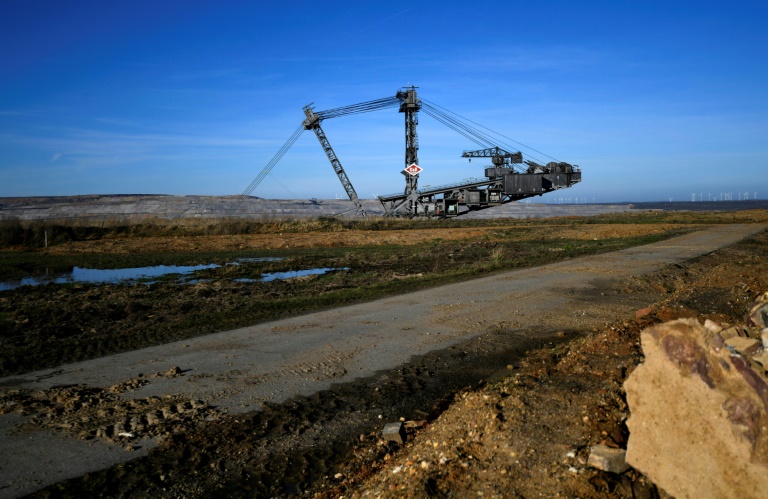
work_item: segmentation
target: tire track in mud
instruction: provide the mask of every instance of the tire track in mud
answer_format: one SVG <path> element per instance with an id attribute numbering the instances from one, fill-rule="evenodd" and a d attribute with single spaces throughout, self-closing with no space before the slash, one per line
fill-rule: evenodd
<path id="1" fill-rule="evenodd" d="M 60 432 L 85 441 L 98 439 L 109 443 L 123 445 L 128 452 L 148 444 L 148 439 L 162 439 L 196 426 L 204 421 L 213 421 L 221 415 L 215 408 L 200 400 L 186 398 L 180 395 L 154 396 L 143 398 L 126 398 L 130 394 L 152 382 L 146 377 L 139 377 L 105 388 L 74 385 L 57 386 L 43 390 L 16 389 L 3 392 L 0 396 L 0 414 L 16 413 L 30 418 L 15 430 L 19 433 L 43 430 Z M 165 373 L 159 373 L 148 378 L 182 376 L 181 371 L 177 367 Z"/>
<path id="2" fill-rule="evenodd" d="M 252 374 L 248 371 L 236 369 L 227 371 L 213 376 L 217 381 L 224 384 L 233 383 L 252 386 L 279 383 L 284 383 L 288 380 L 300 380 L 318 382 L 324 382 L 336 380 L 348 374 L 346 364 L 364 349 L 356 348 L 345 352 L 336 352 L 319 361 L 293 363 L 265 373 Z M 212 402 L 226 399 L 233 394 L 241 392 L 239 390 L 223 390 L 208 398 Z M 252 397 L 251 400 L 262 405 L 271 401 L 271 396 Z M 208 375 L 192 375 L 191 379 L 203 378 Z"/>
<path id="3" fill-rule="evenodd" d="M 299 493 L 309 485 L 327 477 L 330 472 L 353 455 L 357 445 L 375 442 L 384 423 L 402 419 L 432 420 L 448 406 L 455 393 L 506 370 L 508 365 L 521 362 L 528 350 L 565 341 L 581 333 L 533 330 L 525 331 L 498 330 L 448 348 L 416 357 L 401 367 L 350 382 L 340 383 L 310 396 L 299 396 L 279 404 L 266 403 L 262 410 L 236 415 L 223 415 L 202 427 L 171 435 L 161 447 L 151 450 L 149 456 L 121 466 L 117 476 L 111 476 L 110 495 L 125 496 L 140 493 L 149 497 L 219 495 L 238 497 L 262 497 Z M 49 490 L 65 490 L 72 495 L 96 493 L 88 487 L 93 483 L 104 483 L 97 477 L 116 473 L 112 469 L 62 483 Z M 295 367 L 286 372 L 300 374 L 303 368 Z"/>
<path id="4" fill-rule="evenodd" d="M 591 279 L 587 285 L 573 284 L 573 290 L 564 286 L 562 276 L 541 277 L 539 269 L 517 273 L 527 278 L 519 286 L 528 293 L 530 281 L 559 290 L 564 299 L 547 309 L 525 301 L 533 310 L 522 310 L 528 317 L 511 315 L 518 305 L 514 301 L 500 302 L 497 296 L 487 299 L 498 303 L 472 308 L 462 324 L 460 313 L 449 318 L 462 326 L 450 334 L 475 337 L 452 346 L 418 356 L 396 368 L 384 370 L 304 397 L 298 396 L 279 404 L 264 403 L 263 410 L 224 416 L 200 426 L 175 433 L 147 457 L 52 487 L 51 493 L 128 495 L 138 493 L 157 497 L 169 495 L 194 496 L 216 494 L 274 495 L 296 492 L 326 476 L 337 464 L 352 457 L 355 445 L 376 440 L 383 423 L 401 418 L 425 419 L 439 413 L 456 391 L 485 379 L 524 356 L 526 350 L 563 340 L 597 326 L 597 319 L 608 320 L 612 311 L 625 313 L 640 304 L 645 305 L 655 293 L 620 292 L 628 279 Z M 346 332 L 356 336 L 371 310 L 380 311 L 383 302 L 398 313 L 383 313 L 387 336 L 370 331 L 362 357 L 373 363 L 376 343 L 396 338 L 416 348 L 428 342 L 418 335 L 396 334 L 405 325 L 427 327 L 430 317 L 420 308 L 405 310 L 411 298 L 402 297 L 357 308 L 352 316 L 334 312 L 323 315 L 327 323 L 338 326 L 342 320 L 355 327 Z M 458 289 L 466 300 L 477 295 L 491 295 L 507 276 L 478 279 L 470 289 L 468 283 L 442 288 L 448 295 L 435 302 L 434 291 L 410 295 L 423 299 L 425 308 L 435 303 L 453 303 Z M 659 268 L 659 261 L 685 261 L 678 250 L 655 256 L 651 245 L 633 256 L 633 269 Z M 301 376 L 306 362 L 295 359 L 289 364 L 280 363 L 278 370 L 287 377 Z M 586 315 L 589 307 L 575 307 L 577 301 L 592 298 L 605 308 L 599 313 Z M 325 367 L 330 374 L 350 360 L 346 357 L 339 362 L 327 359 Z M 743 227 L 719 231 L 728 237 L 749 232 Z M 264 337 L 235 335 L 235 341 L 263 341 Z M 268 386 L 273 378 L 255 376 L 254 382 Z M 499 326 L 492 331 L 481 321 L 490 318 Z M 625 258 L 621 252 L 604 257 L 613 261 Z M 312 334 L 323 343 L 324 331 L 317 331 Z M 402 349 L 402 360 L 411 357 L 407 347 Z M 307 323 L 316 319 L 303 319 L 283 324 Z M 565 275 L 568 263 L 555 265 Z M 544 322 L 535 312 L 550 314 Z M 504 313 L 483 317 L 487 310 Z M 312 336 L 301 339 L 303 349 Z M 96 489 L 94 484 L 102 484 L 106 489 Z M 214 341 L 231 341 L 222 336 Z"/>

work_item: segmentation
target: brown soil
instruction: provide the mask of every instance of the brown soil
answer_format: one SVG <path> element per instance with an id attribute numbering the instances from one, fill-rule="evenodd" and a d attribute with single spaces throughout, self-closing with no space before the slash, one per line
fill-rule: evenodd
<path id="1" fill-rule="evenodd" d="M 50 254 L 126 254 L 148 252 L 226 251 L 248 249 L 271 249 L 349 247 L 395 245 L 412 245 L 434 241 L 454 241 L 479 238 L 484 235 L 489 242 L 501 239 L 500 234 L 510 230 L 517 231 L 516 239 L 522 241 L 534 239 L 599 239 L 635 237 L 662 233 L 681 228 L 683 224 L 658 223 L 654 224 L 595 224 L 575 226 L 571 225 L 549 224 L 533 227 L 518 225 L 508 226 L 418 229 L 404 230 L 354 230 L 334 232 L 284 233 L 183 237 L 153 237 L 105 239 L 89 241 L 74 241 L 51 247 L 46 252 Z"/>
<path id="2" fill-rule="evenodd" d="M 478 390 L 460 393 L 448 410 L 402 449 L 379 458 L 380 452 L 370 448 L 364 465 L 347 466 L 336 481 L 328 480 L 325 496 L 345 495 L 368 497 L 476 496 L 491 497 L 573 496 L 578 497 L 652 497 L 665 493 L 656 489 L 645 477 L 633 470 L 620 475 L 599 471 L 586 465 L 590 447 L 598 443 L 625 449 L 628 436 L 625 420 L 629 415 L 622 384 L 642 359 L 639 331 L 652 324 L 687 316 L 733 323 L 741 322 L 747 305 L 768 288 L 768 234 L 762 233 L 751 241 L 706 256 L 681 266 L 641 278 L 629 285 L 631 290 L 661 290 L 665 296 L 632 320 L 602 328 L 592 334 L 556 347 L 538 350 L 516 365 L 510 365 L 511 374 Z"/>
<path id="3" fill-rule="evenodd" d="M 217 414 L 212 408 L 189 405 L 189 424 L 176 423 L 155 434 L 164 435 L 164 443 L 148 456 L 114 468 L 58 484 L 37 494 L 50 497 L 91 495 L 112 496 L 139 495 L 149 497 L 221 495 L 259 497 L 301 494 L 308 496 L 425 497 L 509 496 L 656 497 L 662 493 L 633 469 L 619 476 L 586 467 L 589 446 L 600 443 L 623 448 L 628 435 L 624 422 L 628 414 L 621 383 L 642 359 L 638 333 L 649 324 L 681 317 L 709 318 L 722 322 L 739 323 L 747 304 L 768 288 L 768 233 L 764 232 L 748 240 L 681 265 L 627 281 L 623 290 L 650 306 L 650 310 L 614 324 L 597 325 L 587 330 L 563 330 L 556 340 L 512 344 L 509 331 L 499 330 L 445 350 L 416 358 L 393 372 L 337 386 L 310 397 L 300 397 L 261 411 L 234 416 Z M 7 410 L 41 412 L 40 407 L 52 407 L 38 424 L 71 425 L 72 431 L 88 432 L 74 422 L 93 416 L 83 408 L 55 410 L 57 399 L 69 404 L 65 391 L 55 389 L 35 394 L 12 393 L 5 399 Z M 410 421 L 408 442 L 402 445 L 380 440 L 380 429 L 395 413 Z M 141 412 L 145 414 L 182 401 L 139 401 Z M 102 394 L 87 394 L 114 406 L 125 403 Z M 126 412 L 128 430 L 133 419 Z M 207 418 L 208 424 L 191 424 Z"/>

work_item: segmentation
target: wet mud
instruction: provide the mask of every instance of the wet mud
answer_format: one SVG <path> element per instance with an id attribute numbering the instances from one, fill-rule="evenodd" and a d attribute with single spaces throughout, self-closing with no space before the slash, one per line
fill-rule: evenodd
<path id="1" fill-rule="evenodd" d="M 570 238 L 563 238 L 563 229 L 545 228 L 537 236 L 527 230 L 498 230 L 490 240 L 488 231 L 482 231 L 478 240 L 440 241 L 428 245 L 415 244 L 293 251 L 244 258 L 236 265 L 226 265 L 234 260 L 232 254 L 185 256 L 181 262 L 171 261 L 176 255 L 148 254 L 145 258 L 170 264 L 221 265 L 196 271 L 180 284 L 178 275 L 168 275 L 126 285 L 82 283 L 27 286 L 0 292 L 0 376 L 25 372 L 228 330 L 320 310 L 324 310 L 508 270 L 535 266 L 585 255 L 601 253 L 661 240 L 693 229 L 665 224 L 624 230 L 586 225 L 571 228 Z M 41 255 L 14 254 L 0 268 L 16 272 Z M 122 260 L 136 262 L 137 255 L 119 255 L 110 263 L 117 266 Z M 332 270 L 321 274 L 300 275 L 308 269 Z M 279 276 L 283 278 L 265 281 L 264 276 Z M 46 258 L 60 259 L 57 255 L 42 255 Z M 328 234 L 311 234 L 326 239 Z"/>
<path id="2" fill-rule="evenodd" d="M 366 490 L 391 494 L 393 490 L 412 495 L 448 495 L 481 490 L 515 491 L 522 495 L 566 493 L 583 497 L 659 497 L 655 487 L 635 471 L 618 477 L 584 467 L 590 444 L 626 445 L 626 407 L 620 384 L 642 359 L 638 334 L 643 327 L 659 321 L 699 315 L 722 321 L 736 320 L 741 310 L 737 304 L 750 300 L 768 286 L 764 262 L 768 260 L 768 234 L 763 232 L 737 245 L 624 282 L 623 292 L 638 303 L 653 305 L 651 315 L 583 330 L 496 330 L 444 350 L 417 357 L 401 367 L 349 383 L 335 385 L 310 397 L 298 397 L 256 412 L 228 416 L 171 435 L 146 457 L 55 485 L 34 494 L 38 497 L 71 497 L 84 495 L 164 497 L 217 495 L 263 497 L 319 494 L 321 498 L 354 495 Z M 403 446 L 380 440 L 382 425 L 402 418 L 410 422 L 409 442 Z M 619 299 L 598 286 L 587 299 L 594 301 Z M 437 457 L 442 451 L 446 465 L 439 465 Z M 392 474 L 398 466 L 409 473 Z"/>
<path id="3" fill-rule="evenodd" d="M 403 419 L 409 423 L 409 440 L 441 423 L 440 416 L 457 404 L 456 394 L 475 394 L 509 375 L 521 375 L 515 385 L 521 391 L 516 414 L 526 414 L 518 430 L 528 441 L 544 441 L 554 427 L 553 420 L 568 412 L 576 402 L 595 409 L 604 421 L 620 421 L 623 408 L 617 384 L 640 358 L 633 335 L 638 325 L 591 324 L 583 329 L 514 329 L 504 326 L 447 349 L 412 358 L 400 367 L 349 383 L 337 384 L 310 397 L 296 397 L 280 404 L 268 404 L 260 411 L 234 415 L 224 414 L 204 400 L 134 398 L 131 392 L 153 381 L 152 375 L 100 390 L 75 385 L 36 392 L 5 391 L 3 410 L 32 416 L 26 431 L 57 431 L 85 439 L 100 439 L 132 447 L 132 438 L 120 434 L 142 429 L 161 443 L 148 456 L 57 484 L 32 494 L 37 497 L 113 496 L 170 497 L 321 495 L 332 497 L 348 493 L 408 447 L 380 441 L 383 424 Z M 768 237 L 763 233 L 736 247 L 625 282 L 622 293 L 638 304 L 663 303 L 654 321 L 687 313 L 703 312 L 721 318 L 741 309 L 737 305 L 761 288 Z M 574 344 L 604 330 L 614 331 L 618 342 L 575 355 L 566 365 L 577 376 L 549 377 Z M 462 478 L 457 473 L 442 482 L 427 480 L 418 491 L 450 494 L 451 482 L 458 491 Z M 598 283 L 582 298 L 593 305 L 623 299 Z M 623 490 L 618 482 L 592 477 L 604 488 L 574 489 L 574 495 L 590 496 L 577 491 Z M 588 431 L 621 442 L 625 435 L 611 433 L 613 426 L 601 423 Z M 548 403 L 547 393 L 572 392 Z M 153 375 L 187 376 L 183 371 Z M 468 415 L 470 425 L 478 422 L 475 415 Z M 542 464 L 530 457 L 531 468 Z M 108 306 L 108 301 L 98 300 L 99 306 Z M 100 420 L 99 409 L 108 416 Z M 403 351 L 404 362 L 411 356 Z M 447 431 L 460 434 L 456 427 Z"/>
<path id="4" fill-rule="evenodd" d="M 509 372 L 508 365 L 522 362 L 528 351 L 544 346 L 552 347 L 584 333 L 579 331 L 524 331 L 498 330 L 443 350 L 415 357 L 398 369 L 379 373 L 371 377 L 337 385 L 309 397 L 296 397 L 281 404 L 267 404 L 263 410 L 236 415 L 218 414 L 215 421 L 209 421 L 198 428 L 176 426 L 163 435 L 163 443 L 146 457 L 110 469 L 58 484 L 38 493 L 37 497 L 72 497 L 79 495 L 131 496 L 137 494 L 147 497 L 221 495 L 240 497 L 267 497 L 298 494 L 329 478 L 339 466 L 353 458 L 361 446 L 376 446 L 384 423 L 396 421 L 432 421 L 449 406 L 456 392 L 472 386 L 480 386 L 489 380 Z M 386 454 L 388 447 L 378 446 L 379 451 Z M 411 425 L 412 434 L 418 426 Z"/>

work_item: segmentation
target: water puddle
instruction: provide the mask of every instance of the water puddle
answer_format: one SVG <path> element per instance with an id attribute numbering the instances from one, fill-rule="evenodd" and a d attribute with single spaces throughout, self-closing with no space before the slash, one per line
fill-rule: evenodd
<path id="1" fill-rule="evenodd" d="M 148 267 L 113 269 L 94 269 L 75 267 L 65 270 L 59 270 L 53 271 L 46 269 L 44 274 L 14 280 L 0 281 L 0 291 L 9 291 L 25 285 L 33 286 L 49 284 L 70 284 L 79 283 L 102 284 L 130 284 L 139 281 L 148 284 L 155 282 L 152 279 L 170 275 L 186 276 L 200 270 L 220 268 L 220 264 L 208 264 L 191 266 L 169 266 L 163 265 Z M 350 269 L 349 268 L 319 268 L 285 272 L 263 273 L 259 279 L 246 278 L 233 279 L 237 282 L 268 282 L 276 280 L 286 280 L 311 275 L 320 275 L 330 272 Z M 250 263 L 280 261 L 281 257 L 262 257 L 258 258 L 240 258 L 226 265 L 239 265 L 243 263 Z M 179 284 L 195 284 L 201 282 L 210 282 L 210 279 L 197 279 L 180 277 Z"/>
<path id="2" fill-rule="evenodd" d="M 215 263 L 206 265 L 186 266 L 167 266 L 163 265 L 148 267 L 113 269 L 94 269 L 75 267 L 65 271 L 54 271 L 50 272 L 46 268 L 46 274 L 14 280 L 0 282 L 0 291 L 6 291 L 27 285 L 31 286 L 44 285 L 49 283 L 58 284 L 88 283 L 95 284 L 114 284 L 134 282 L 140 280 L 156 278 L 171 274 L 189 274 L 195 271 L 221 267 Z"/>
<path id="3" fill-rule="evenodd" d="M 312 275 L 322 275 L 329 272 L 349 270 L 348 266 L 340 268 L 319 268 L 285 272 L 263 273 L 260 279 L 242 278 L 234 280 L 237 282 L 268 282 L 276 280 L 285 280 Z"/>

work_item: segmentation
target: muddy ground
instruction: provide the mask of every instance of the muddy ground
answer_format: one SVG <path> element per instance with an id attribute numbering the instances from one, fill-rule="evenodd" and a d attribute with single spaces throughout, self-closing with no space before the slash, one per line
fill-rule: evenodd
<path id="1" fill-rule="evenodd" d="M 764 232 L 737 245 L 629 282 L 625 291 L 648 296 L 650 310 L 639 310 L 633 318 L 594 329 L 572 340 L 530 352 L 522 359 L 511 361 L 507 371 L 480 388 L 463 391 L 455 396 L 450 407 L 403 447 L 385 454 L 381 446 L 358 450 L 363 459 L 340 469 L 338 478 L 325 480 L 322 497 L 342 495 L 370 497 L 385 496 L 510 497 L 556 496 L 583 497 L 655 497 L 665 494 L 633 469 L 620 476 L 586 467 L 590 447 L 598 443 L 625 449 L 628 436 L 625 420 L 629 415 L 622 384 L 642 359 L 639 332 L 651 324 L 686 317 L 741 324 L 748 305 L 768 288 L 768 233 Z"/>
<path id="2" fill-rule="evenodd" d="M 193 337 L 449 283 L 501 271 L 532 266 L 651 242 L 696 229 L 703 223 L 737 220 L 752 221 L 765 219 L 763 212 L 740 212 L 736 214 L 672 216 L 661 214 L 551 220 L 545 223 L 476 221 L 477 227 L 425 228 L 405 226 L 400 230 L 321 225 L 308 232 L 176 236 L 177 228 L 168 228 L 169 234 L 155 235 L 97 232 L 85 240 L 67 241 L 43 249 L 0 251 L 0 280 L 77 267 L 101 269 L 144 266 L 218 264 L 218 268 L 199 270 L 189 277 L 189 284 L 179 285 L 179 275 L 114 285 L 83 283 L 31 286 L 0 292 L 0 376 L 34 370 Z M 266 282 L 259 281 L 265 274 L 328 268 L 327 274 Z M 288 224 L 275 228 L 296 231 Z"/>
<path id="3" fill-rule="evenodd" d="M 229 495 L 237 496 L 316 495 L 323 497 L 356 495 L 464 497 L 468 495 L 528 496 L 539 495 L 654 497 L 659 491 L 633 471 L 617 477 L 584 466 L 589 445 L 596 443 L 623 446 L 627 435 L 623 422 L 627 414 L 620 383 L 641 359 L 638 332 L 648 324 L 681 316 L 696 316 L 736 323 L 744 313 L 744 306 L 768 287 L 768 234 L 762 233 L 745 242 L 655 274 L 628 280 L 623 292 L 652 307 L 652 314 L 616 323 L 560 332 L 554 342 L 523 341 L 502 326 L 464 344 L 416 358 L 399 369 L 254 412 L 235 416 L 218 413 L 215 408 L 182 400 L 141 400 L 144 417 L 97 437 L 122 442 L 119 433 L 132 431 L 131 425 L 156 428 L 164 443 L 144 458 L 47 488 L 36 495 L 50 497 L 139 495 L 151 497 Z M 36 393 L 4 392 L 4 410 L 38 414 L 32 424 L 95 439 L 87 430 L 102 417 L 132 412 L 121 396 L 145 382 L 140 380 L 96 392 L 83 387 L 62 387 Z M 382 407 L 408 421 L 410 442 L 402 446 L 380 440 Z M 590 302 L 616 298 L 595 293 Z M 153 376 L 184 376 L 175 371 Z"/>

